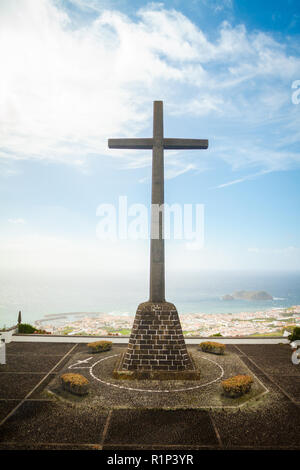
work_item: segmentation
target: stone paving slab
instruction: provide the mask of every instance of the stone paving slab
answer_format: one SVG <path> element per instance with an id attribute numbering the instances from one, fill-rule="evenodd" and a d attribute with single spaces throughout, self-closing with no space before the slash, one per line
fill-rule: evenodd
<path id="1" fill-rule="evenodd" d="M 0 400 L 0 421 L 12 411 L 17 405 L 20 401 L 21 400 Z"/>
<path id="2" fill-rule="evenodd" d="M 27 342 L 11 342 L 6 345 L 6 349 L 7 355 L 20 355 L 22 356 L 28 354 L 32 357 L 34 354 L 39 356 L 44 355 L 59 355 L 63 356 L 75 346 L 71 343 L 57 343 Z"/>
<path id="3" fill-rule="evenodd" d="M 7 361 L 5 365 L 0 365 L 0 373 L 5 372 L 19 372 L 26 373 L 24 372 L 46 373 L 54 367 L 58 363 L 62 356 L 60 355 L 53 355 L 49 356 L 47 355 L 43 356 L 37 355 L 31 355 L 27 354 L 23 356 L 19 355 L 7 355 Z"/>
<path id="4" fill-rule="evenodd" d="M 113 410 L 110 422 L 104 445 L 112 444 L 117 447 L 120 445 L 128 445 L 132 446 L 151 445 L 161 446 L 172 445 L 176 446 L 189 445 L 218 446 L 218 442 L 208 413 L 204 411 L 189 410 L 173 411 L 147 410 Z"/>
<path id="5" fill-rule="evenodd" d="M 245 357 L 247 356 L 239 356 L 246 366 L 257 376 L 261 378 L 260 376 L 264 374 L 262 369 L 255 364 L 257 364 L 257 360 L 256 362 L 255 358 Z M 255 360 L 253 362 L 253 359 Z"/>
<path id="6" fill-rule="evenodd" d="M 20 404 L 13 414 L 0 427 L 0 450 L 33 449 L 79 449 L 111 449 L 129 450 L 140 449 L 246 449 L 300 449 L 300 416 L 299 389 L 300 366 L 296 366 L 291 363 L 291 348 L 287 345 L 226 345 L 227 354 L 223 356 L 209 356 L 225 366 L 229 375 L 236 370 L 230 366 L 230 359 L 235 356 L 243 371 L 253 372 L 268 389 L 268 393 L 239 410 L 223 409 L 202 410 L 197 408 L 200 403 L 191 403 L 192 408 L 169 410 L 162 410 L 164 400 L 157 400 L 156 406 L 151 405 L 146 395 L 144 409 L 136 409 L 140 402 L 133 393 L 128 392 L 127 403 L 120 409 L 114 405 L 111 412 L 105 409 L 109 395 L 123 395 L 100 383 L 100 392 L 106 389 L 102 408 L 86 403 L 80 399 L 71 403 L 62 396 L 60 400 L 47 394 L 48 386 L 57 378 L 57 374 L 79 358 L 88 357 L 86 344 L 79 344 L 70 352 L 75 344 L 37 343 L 12 343 L 8 344 L 8 367 L 12 367 L 17 356 L 26 363 L 27 372 L 0 372 L 0 421 Z M 57 363 L 69 352 L 71 353 L 49 374 L 53 362 L 44 362 L 46 374 L 34 373 L 34 367 L 39 366 L 45 360 L 55 357 Z M 42 384 L 29 397 L 25 402 L 20 401 L 43 379 Z M 209 398 L 211 391 L 209 387 L 198 396 L 203 400 Z M 113 350 L 105 353 L 107 356 L 117 349 L 115 344 Z M 127 345 L 120 345 L 120 350 L 124 350 Z"/>
<path id="7" fill-rule="evenodd" d="M 265 409 L 259 406 L 253 409 L 225 412 L 212 411 L 212 415 L 218 429 L 222 443 L 225 448 L 249 446 L 255 448 L 270 446 L 276 449 L 277 446 L 281 446 L 300 449 L 300 408 L 290 403 L 285 402 L 272 403 L 272 408 Z"/>
<path id="8" fill-rule="evenodd" d="M 26 401 L 15 412 L 0 428 L 0 442 L 16 443 L 20 443 L 24 442 L 33 444 L 42 443 L 96 444 L 100 444 L 108 412 L 91 413 L 89 409 L 83 410 L 79 410 L 75 407 L 63 403 L 59 403 L 35 401 Z"/>
<path id="9" fill-rule="evenodd" d="M 41 381 L 45 374 L 15 373 L 0 373 L 0 399 L 6 398 L 9 399 L 14 399 L 23 398 Z"/>
<path id="10" fill-rule="evenodd" d="M 262 369 L 260 373 L 264 373 L 278 375 L 291 376 L 300 377 L 300 368 L 296 365 L 292 363 L 291 358 L 291 354 L 287 357 L 278 357 L 274 358 L 270 357 L 264 357 L 260 358 L 251 356 L 249 356 L 250 360 L 252 359 L 257 366 Z"/>
<path id="11" fill-rule="evenodd" d="M 294 376 L 293 376 L 272 375 L 271 377 L 274 382 L 282 387 L 295 401 L 300 402 L 300 375 L 296 377 Z"/>
<path id="12" fill-rule="evenodd" d="M 234 346 L 235 350 L 239 349 L 245 354 L 249 356 L 254 356 L 260 358 L 267 357 L 265 356 L 277 358 L 282 357 L 291 357 L 291 348 L 289 344 L 285 344 L 281 343 L 282 344 L 257 344 L 253 345 L 245 344 L 241 344 Z"/>

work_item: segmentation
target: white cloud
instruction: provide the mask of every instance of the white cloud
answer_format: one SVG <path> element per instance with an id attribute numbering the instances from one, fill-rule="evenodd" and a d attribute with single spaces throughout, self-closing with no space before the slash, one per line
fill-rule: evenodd
<path id="1" fill-rule="evenodd" d="M 300 59 L 287 53 L 284 46 L 269 35 L 259 32 L 249 34 L 243 24 L 233 27 L 226 23 L 221 24 L 214 39 L 210 39 L 189 19 L 174 9 L 166 10 L 160 4 L 151 4 L 140 10 L 134 20 L 110 7 L 110 2 L 92 2 L 73 0 L 80 8 L 94 10 L 94 19 L 81 26 L 75 25 L 65 10 L 51 0 L 2 0 L 0 7 L 0 158 L 10 160 L 33 159 L 63 162 L 85 168 L 85 158 L 89 155 L 107 154 L 107 137 L 138 136 L 151 128 L 152 100 L 164 99 L 171 114 L 199 117 L 208 116 L 228 122 L 250 123 L 258 127 L 276 114 L 280 124 L 284 115 L 287 138 L 298 139 L 299 117 L 288 118 L 282 111 L 290 99 L 287 81 L 300 76 Z M 234 167 L 248 165 L 249 158 L 254 164 L 270 167 L 268 163 L 274 157 L 280 161 L 279 168 L 298 162 L 297 154 L 292 152 L 276 153 L 274 148 L 266 154 L 259 143 L 254 153 L 252 145 L 243 159 L 237 151 L 229 157 L 224 153 L 218 154 Z M 121 164 L 132 168 L 148 166 L 152 160 L 146 153 L 142 155 L 110 150 L 109 155 L 120 159 Z M 190 159 L 183 168 L 174 154 L 168 161 L 170 178 L 199 166 Z M 216 3 L 216 8 L 231 7 L 231 1 Z"/>
<path id="2" fill-rule="evenodd" d="M 202 2 L 213 9 L 215 13 L 216 12 L 219 12 L 224 10 L 225 9 L 232 9 L 233 7 L 233 0 L 201 0 L 201 2 Z M 194 0 L 192 1 L 196 2 L 199 0 Z"/>
<path id="3" fill-rule="evenodd" d="M 58 236 L 50 236 L 31 233 L 32 234 L 0 238 L 0 247 L 1 269 L 16 269 L 32 271 L 55 272 L 73 272 L 76 270 L 81 273 L 107 273 L 137 271 L 144 269 L 148 264 L 148 254 L 144 247 L 145 242 L 115 242 L 99 240 L 91 238 L 87 239 L 71 239 Z"/>
<path id="4" fill-rule="evenodd" d="M 266 249 L 253 247 L 254 248 L 248 248 L 248 252 L 252 253 L 272 255 L 272 254 L 279 255 L 293 255 L 299 254 L 299 248 L 292 246 L 288 247 L 270 249 Z"/>
<path id="5" fill-rule="evenodd" d="M 22 218 L 12 218 L 8 219 L 8 222 L 12 224 L 24 224 L 25 222 L 26 221 Z"/>
<path id="6" fill-rule="evenodd" d="M 220 184 L 215 188 L 222 188 L 236 184 L 241 183 L 245 181 L 255 179 L 258 177 L 270 172 L 271 170 L 267 171 L 260 171 L 260 172 L 248 175 L 242 177 L 225 183 Z"/>
<path id="7" fill-rule="evenodd" d="M 130 241 L 126 240 L 114 242 L 94 239 L 92 237 L 85 239 L 70 239 L 58 236 L 52 236 L 30 233 L 32 234 L 6 237 L 0 236 L 0 248 L 1 272 L 23 272 L 72 275 L 77 272 L 79 276 L 104 277 L 127 276 L 131 273 L 143 273 L 144 279 L 147 280 L 149 261 L 149 241 Z M 223 246 L 203 246 L 195 242 L 188 243 L 183 240 L 166 244 L 167 269 L 169 273 L 176 272 L 194 272 L 204 269 L 244 269 L 245 265 L 249 268 L 261 269 L 267 266 L 271 269 L 298 269 L 300 249 L 293 246 L 271 249 L 255 247 L 249 248 L 246 252 Z"/>
<path id="8" fill-rule="evenodd" d="M 187 250 L 198 251 L 198 250 L 202 250 L 204 248 L 203 243 L 195 242 L 187 242 L 185 246 Z"/>
<path id="9" fill-rule="evenodd" d="M 195 169 L 195 167 L 193 164 L 189 164 L 185 165 L 183 164 L 181 168 L 176 165 L 176 167 L 175 168 L 169 167 L 165 172 L 165 179 L 171 179 L 176 177 L 187 172 L 191 171 Z"/>

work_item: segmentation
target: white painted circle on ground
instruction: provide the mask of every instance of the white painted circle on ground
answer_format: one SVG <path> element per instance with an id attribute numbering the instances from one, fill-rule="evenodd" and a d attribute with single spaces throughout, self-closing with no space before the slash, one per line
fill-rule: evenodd
<path id="1" fill-rule="evenodd" d="M 111 386 L 116 388 L 123 389 L 140 392 L 157 393 L 165 393 L 180 392 L 192 390 L 207 386 L 218 381 L 222 378 L 224 374 L 224 370 L 221 365 L 214 361 L 203 356 L 200 356 L 201 358 L 211 362 L 219 368 L 221 372 L 219 376 L 215 379 L 209 382 L 202 384 L 194 386 L 177 389 L 165 390 L 145 389 L 129 387 L 112 383 L 99 378 L 93 372 L 93 368 L 98 364 L 106 360 L 119 356 L 119 354 L 114 355 L 106 357 L 94 363 L 89 369 L 91 376 L 96 380 L 108 386 Z"/>

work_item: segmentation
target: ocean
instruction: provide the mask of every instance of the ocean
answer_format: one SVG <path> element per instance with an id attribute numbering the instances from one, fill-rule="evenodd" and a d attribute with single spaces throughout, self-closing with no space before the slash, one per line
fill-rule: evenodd
<path id="1" fill-rule="evenodd" d="M 129 275 L 125 278 L 117 273 L 113 276 L 105 276 L 99 273 L 95 274 L 72 273 L 67 275 L 62 273 L 54 275 L 42 273 L 11 273 L 0 273 L 0 327 L 9 327 L 16 324 L 19 310 L 21 310 L 23 322 L 32 324 L 37 320 L 43 319 L 45 315 L 62 313 L 69 314 L 76 312 L 97 312 L 121 314 L 134 314 L 139 303 L 148 300 L 148 273 Z M 179 275 L 174 273 L 166 273 L 166 299 L 174 303 L 178 310 L 179 314 L 194 313 L 228 313 L 251 312 L 300 305 L 300 272 L 291 272 L 204 271 L 197 273 L 183 273 Z M 221 299 L 223 295 L 232 293 L 238 290 L 264 290 L 273 296 L 273 300 L 256 302 L 241 300 L 226 301 Z"/>

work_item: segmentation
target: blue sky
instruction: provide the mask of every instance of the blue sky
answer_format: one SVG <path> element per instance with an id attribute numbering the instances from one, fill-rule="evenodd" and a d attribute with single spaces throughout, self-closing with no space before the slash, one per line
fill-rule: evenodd
<path id="1" fill-rule="evenodd" d="M 152 3 L 134 0 L 2 0 L 0 7 L 0 57 L 1 61 L 0 88 L 0 247 L 3 270 L 34 271 L 131 272 L 148 271 L 149 245 L 147 241 L 104 242 L 96 238 L 97 208 L 100 203 L 117 203 L 120 195 L 127 195 L 129 203 L 150 203 L 151 151 L 108 151 L 107 139 L 111 137 L 150 137 L 152 132 L 152 101 L 164 100 L 164 125 L 166 137 L 209 138 L 209 150 L 165 152 L 166 203 L 205 204 L 205 248 L 192 250 L 185 241 L 169 241 L 166 248 L 168 269 L 179 271 L 207 269 L 249 269 L 300 270 L 299 178 L 300 174 L 300 104 L 292 103 L 292 83 L 300 78 L 300 10 L 298 1 L 178 0 Z"/>

